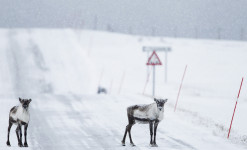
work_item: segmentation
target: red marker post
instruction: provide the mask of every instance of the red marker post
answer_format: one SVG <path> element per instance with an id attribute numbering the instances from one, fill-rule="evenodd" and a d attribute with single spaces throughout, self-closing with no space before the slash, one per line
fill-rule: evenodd
<path id="1" fill-rule="evenodd" d="M 241 83 L 240 87 L 237 98 L 234 109 L 233 114 L 231 121 L 230 128 L 229 129 L 227 138 L 229 138 L 230 133 L 231 129 L 234 116 L 236 108 L 238 101 L 241 89 L 243 81 L 243 77 Z"/>
<path id="2" fill-rule="evenodd" d="M 174 109 L 174 113 L 176 110 L 177 104 L 180 93 L 182 86 L 182 85 L 184 78 L 187 68 L 187 65 L 186 65 L 182 79 L 179 90 L 177 97 L 176 103 Z"/>

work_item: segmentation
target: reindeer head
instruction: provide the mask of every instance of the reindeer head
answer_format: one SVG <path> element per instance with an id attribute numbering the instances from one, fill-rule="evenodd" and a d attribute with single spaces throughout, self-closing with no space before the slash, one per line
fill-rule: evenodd
<path id="1" fill-rule="evenodd" d="M 28 109 L 29 105 L 29 103 L 33 100 L 29 99 L 23 99 L 19 98 L 19 100 L 21 104 L 24 109 Z"/>
<path id="2" fill-rule="evenodd" d="M 157 107 L 160 111 L 163 109 L 164 105 L 167 101 L 169 99 L 158 99 L 154 98 L 155 103 L 156 101 Z"/>

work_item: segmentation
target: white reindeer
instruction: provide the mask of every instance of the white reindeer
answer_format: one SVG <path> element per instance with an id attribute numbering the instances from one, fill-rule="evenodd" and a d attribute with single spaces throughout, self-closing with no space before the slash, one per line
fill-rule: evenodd
<path id="1" fill-rule="evenodd" d="M 155 103 L 154 103 L 147 105 L 134 105 L 127 108 L 127 114 L 129 123 L 126 127 L 125 133 L 122 141 L 122 145 L 125 146 L 125 141 L 127 133 L 128 131 L 130 142 L 130 143 L 132 146 L 136 146 L 135 145 L 132 140 L 131 135 L 131 130 L 132 126 L 136 123 L 149 124 L 150 130 L 150 134 L 151 138 L 150 142 L 150 146 L 156 147 L 158 146 L 156 143 L 156 135 L 157 127 L 160 121 L 162 121 L 164 112 L 164 105 L 167 101 L 167 99 L 163 100 L 164 99 L 158 99 L 154 98 Z M 154 134 L 154 140 L 153 137 L 153 132 Z"/>
<path id="2" fill-rule="evenodd" d="M 23 147 L 22 140 L 22 131 L 21 126 L 24 125 L 24 129 L 25 129 L 24 133 L 25 137 L 24 147 L 28 147 L 27 141 L 26 138 L 28 125 L 30 117 L 29 110 L 29 104 L 31 101 L 31 99 L 23 99 L 19 98 L 20 104 L 19 106 L 15 106 L 10 110 L 9 117 L 9 123 L 8 130 L 7 143 L 5 143 L 9 146 L 11 146 L 9 140 L 9 135 L 11 128 L 13 124 L 17 125 L 16 132 L 18 142 L 18 146 L 21 147 Z"/>

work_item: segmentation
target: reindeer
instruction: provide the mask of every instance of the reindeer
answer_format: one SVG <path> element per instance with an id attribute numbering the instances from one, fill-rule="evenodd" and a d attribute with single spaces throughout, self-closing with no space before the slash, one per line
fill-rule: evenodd
<path id="1" fill-rule="evenodd" d="M 157 127 L 160 121 L 162 121 L 163 117 L 164 109 L 164 105 L 167 101 L 167 99 L 163 100 L 164 99 L 158 99 L 154 98 L 155 103 L 154 103 L 147 105 L 134 105 L 127 108 L 127 114 L 129 123 L 126 127 L 126 128 L 122 142 L 122 146 L 125 146 L 125 141 L 127 133 L 128 131 L 130 142 L 130 143 L 132 146 L 136 146 L 135 145 L 132 140 L 131 135 L 131 130 L 132 126 L 136 123 L 149 124 L 150 130 L 150 146 L 156 147 L 158 146 L 156 143 L 156 135 Z M 154 140 L 153 137 L 153 132 L 154 134 Z"/>
<path id="2" fill-rule="evenodd" d="M 24 147 L 28 147 L 27 140 L 26 141 L 27 131 L 28 125 L 30 117 L 29 110 L 29 103 L 33 100 L 29 99 L 23 99 L 19 98 L 20 104 L 19 106 L 15 106 L 10 110 L 9 117 L 9 121 L 8 132 L 6 145 L 11 146 L 9 140 L 9 136 L 11 128 L 13 124 L 17 125 L 16 132 L 18 142 L 18 146 L 21 147 L 23 147 L 22 140 L 22 125 L 24 125 L 24 129 L 25 129 L 24 133 L 25 137 Z"/>

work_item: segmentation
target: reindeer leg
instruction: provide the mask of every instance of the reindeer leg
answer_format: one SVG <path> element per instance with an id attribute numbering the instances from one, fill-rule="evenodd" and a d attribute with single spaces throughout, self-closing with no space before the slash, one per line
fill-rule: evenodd
<path id="1" fill-rule="evenodd" d="M 131 129 L 133 125 L 134 124 L 129 124 L 128 130 L 130 142 L 131 146 L 135 146 L 135 145 L 132 140 L 131 135 Z"/>
<path id="2" fill-rule="evenodd" d="M 132 120 L 130 115 L 128 114 L 127 113 L 129 123 L 126 127 L 125 133 L 122 141 L 120 142 L 122 142 L 122 146 L 125 146 L 125 141 L 127 133 L 131 120 Z"/>
<path id="3" fill-rule="evenodd" d="M 153 146 L 157 147 L 158 145 L 156 143 L 156 133 L 159 122 L 158 119 L 156 122 L 155 120 L 154 127 L 154 139 Z"/>
<path id="4" fill-rule="evenodd" d="M 9 140 L 9 136 L 11 128 L 13 124 L 13 122 L 12 124 L 10 120 L 9 122 L 8 131 L 7 140 L 6 144 L 9 146 L 11 146 Z"/>
<path id="5" fill-rule="evenodd" d="M 129 124 L 126 126 L 126 127 L 124 136 L 122 141 L 120 142 L 122 142 L 122 146 L 125 146 L 125 141 L 126 137 Z"/>
<path id="6" fill-rule="evenodd" d="M 19 126 L 21 125 L 18 124 L 16 129 L 16 133 L 18 142 L 18 146 L 21 147 L 19 135 L 19 130 L 20 130 Z"/>
<path id="7" fill-rule="evenodd" d="M 135 145 L 132 140 L 131 135 L 131 129 L 134 124 L 135 124 L 135 120 L 133 116 L 129 115 L 128 116 L 129 124 L 127 130 L 129 134 L 129 137 L 131 146 L 135 146 Z"/>
<path id="8" fill-rule="evenodd" d="M 24 137 L 25 135 L 24 147 L 28 147 L 27 141 L 26 136 L 27 138 L 27 131 L 28 125 L 27 123 L 24 127 Z"/>
<path id="9" fill-rule="evenodd" d="M 18 145 L 21 147 L 23 147 L 22 140 L 22 131 L 21 124 L 19 124 L 19 128 L 20 136 Z"/>
<path id="10" fill-rule="evenodd" d="M 150 146 L 154 145 L 153 144 L 153 139 L 152 141 L 153 137 L 153 122 L 151 121 L 149 122 L 150 132 Z"/>

